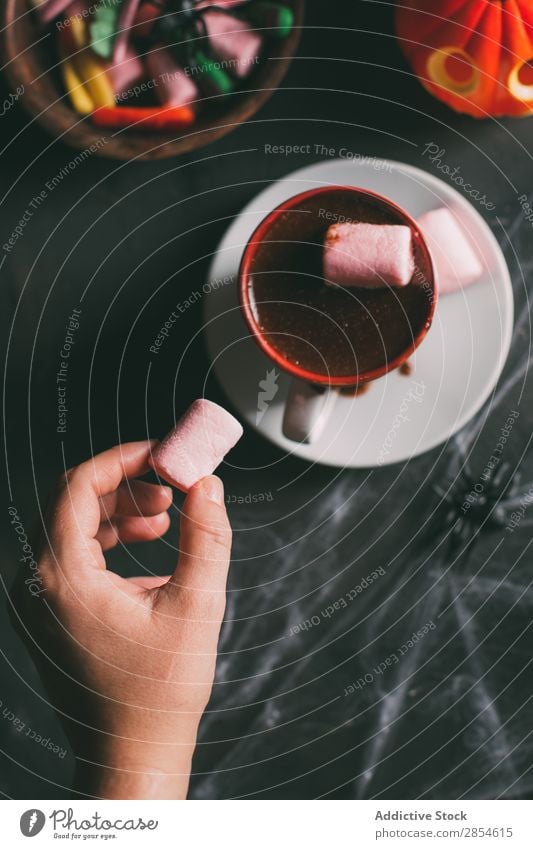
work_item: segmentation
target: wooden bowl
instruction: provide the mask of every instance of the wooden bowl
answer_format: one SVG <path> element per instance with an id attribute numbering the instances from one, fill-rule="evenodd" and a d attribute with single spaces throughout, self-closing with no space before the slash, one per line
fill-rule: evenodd
<path id="1" fill-rule="evenodd" d="M 215 106 L 205 105 L 194 125 L 182 135 L 171 132 L 150 132 L 105 130 L 92 125 L 90 118 L 80 116 L 71 106 L 54 69 L 58 60 L 49 38 L 37 43 L 42 36 L 35 13 L 27 13 L 30 8 L 29 0 L 4 0 L 4 11 L 2 23 L 1 48 L 5 71 L 13 91 L 23 86 L 24 90 L 21 99 L 26 108 L 42 126 L 74 148 L 83 150 L 90 149 L 98 155 L 115 159 L 158 159 L 185 153 L 198 149 L 231 132 L 237 125 L 251 117 L 272 95 L 286 72 L 299 41 L 304 9 L 304 0 L 283 0 L 294 12 L 294 28 L 285 40 L 267 39 L 268 60 L 260 62 L 243 83 L 245 90 L 227 95 Z"/>

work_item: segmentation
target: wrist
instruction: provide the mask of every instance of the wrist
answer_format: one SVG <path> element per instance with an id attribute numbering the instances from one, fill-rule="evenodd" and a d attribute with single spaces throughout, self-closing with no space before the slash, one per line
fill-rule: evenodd
<path id="1" fill-rule="evenodd" d="M 77 762 L 74 791 L 82 798 L 91 797 L 103 799 L 168 799 L 179 800 L 187 797 L 191 765 L 191 758 L 186 762 L 175 764 L 172 772 L 159 770 L 152 766 L 143 764 L 115 765 L 107 764 L 95 765 L 82 762 Z"/>
<path id="2" fill-rule="evenodd" d="M 130 799 L 185 799 L 187 794 L 195 741 L 181 744 L 146 744 L 122 740 L 109 743 L 85 757 L 76 757 L 75 790 L 82 795 L 101 798 Z"/>

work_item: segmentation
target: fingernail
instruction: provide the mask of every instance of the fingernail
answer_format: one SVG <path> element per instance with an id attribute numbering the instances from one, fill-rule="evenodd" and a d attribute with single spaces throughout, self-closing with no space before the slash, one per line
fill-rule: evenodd
<path id="1" fill-rule="evenodd" d="M 166 493 L 169 497 L 171 502 L 173 501 L 173 491 L 171 487 L 169 486 L 162 486 L 162 490 L 166 492 Z"/>
<path id="2" fill-rule="evenodd" d="M 221 480 L 215 476 L 207 476 L 199 484 L 202 490 L 209 499 L 218 505 L 222 505 L 224 500 L 224 488 Z"/>

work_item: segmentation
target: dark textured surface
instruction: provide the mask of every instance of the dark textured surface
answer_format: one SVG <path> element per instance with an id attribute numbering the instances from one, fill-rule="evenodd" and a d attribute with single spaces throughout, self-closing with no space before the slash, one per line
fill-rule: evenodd
<path id="1" fill-rule="evenodd" d="M 447 444 L 405 465 L 360 472 L 307 467 L 297 459 L 280 459 L 276 449 L 248 431 L 234 458 L 245 470 L 224 472 L 227 493 L 272 492 L 272 501 L 230 507 L 236 531 L 228 607 L 214 694 L 202 730 L 190 795 L 195 798 L 264 797 L 518 798 L 532 792 L 531 544 L 532 506 L 512 534 L 504 526 L 533 483 L 530 442 L 533 418 L 533 390 L 527 369 L 530 350 L 529 277 L 533 264 L 532 225 L 526 221 L 517 196 L 531 193 L 533 120 L 474 122 L 431 99 L 411 76 L 392 37 L 391 7 L 375 3 L 332 3 L 327 20 L 319 14 L 322 3 L 311 2 L 300 51 L 282 88 L 252 122 L 195 157 L 150 164 L 117 164 L 91 157 L 71 171 L 74 152 L 49 138 L 14 106 L 2 119 L 0 243 L 4 243 L 36 195 L 48 193 L 1 266 L 3 353 L 9 348 L 4 387 L 10 492 L 4 488 L 3 577 L 10 584 L 20 555 L 6 517 L 11 498 L 29 530 L 58 471 L 116 442 L 164 433 L 174 414 L 201 393 L 208 366 L 200 335 L 201 304 L 192 305 L 166 343 L 144 397 L 149 345 L 170 310 L 204 281 L 210 255 L 231 219 L 263 185 L 319 158 L 314 143 L 397 159 L 434 171 L 423 150 L 430 141 L 445 149 L 445 159 L 495 204 L 495 211 L 481 210 L 502 245 L 512 273 L 516 305 L 514 343 L 500 384 L 477 418 Z M 32 741 L 28 728 L 64 748 L 66 744 L 27 656 L 3 614 L 1 627 L 0 720 L 1 793 L 13 798 L 51 798 L 68 796 L 73 761 Z M 56 431 L 55 377 L 66 319 L 84 298 L 69 378 L 68 425 L 62 443 Z M 173 545 L 163 542 L 113 554 L 112 565 L 125 571 L 167 572 L 174 562 Z M 466 515 L 460 507 L 481 476 L 512 410 L 518 411 L 495 476 Z M 372 672 L 428 621 L 436 625 L 383 674 Z M 322 611 L 377 569 L 385 573 L 329 618 Z M 264 155 L 263 144 L 311 144 L 309 155 Z M 179 357 L 194 336 L 180 369 L 176 398 L 172 388 Z M 320 624 L 291 635 L 297 624 L 317 616 Z M 215 400 L 224 400 L 211 377 L 204 392 Z M 69 172 L 50 192 L 45 185 L 65 167 Z M 167 541 L 175 541 L 177 510 Z M 345 697 L 345 687 L 359 680 L 358 688 Z"/>

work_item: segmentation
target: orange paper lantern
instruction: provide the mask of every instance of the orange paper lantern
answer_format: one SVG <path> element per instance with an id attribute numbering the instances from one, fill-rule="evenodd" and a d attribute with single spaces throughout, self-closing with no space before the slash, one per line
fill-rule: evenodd
<path id="1" fill-rule="evenodd" d="M 396 11 L 396 29 L 402 50 L 425 88 L 457 111 L 467 113 L 478 118 L 509 115 L 525 116 L 533 113 L 533 0 L 398 0 Z"/>

